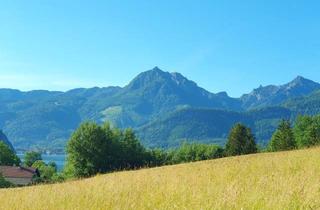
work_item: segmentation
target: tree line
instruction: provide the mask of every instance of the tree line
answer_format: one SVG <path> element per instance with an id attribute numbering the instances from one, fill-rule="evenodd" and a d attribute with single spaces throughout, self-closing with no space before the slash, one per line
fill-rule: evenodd
<path id="1" fill-rule="evenodd" d="M 117 128 L 112 128 L 109 123 L 99 125 L 93 122 L 86 122 L 81 125 L 72 135 L 67 145 L 67 163 L 64 172 L 66 177 L 88 177 L 100 173 L 105 173 L 115 171 L 175 164 L 187 162 L 220 158 L 226 156 L 248 154 L 257 152 L 257 148 L 254 136 L 249 128 L 241 124 L 237 124 L 231 129 L 227 143 L 225 148 L 211 144 L 189 143 L 183 143 L 179 148 L 166 150 L 160 149 L 148 149 L 143 146 L 138 139 L 132 129 L 121 130 Z"/>
<path id="2" fill-rule="evenodd" d="M 67 161 L 63 171 L 58 174 L 56 163 L 45 163 L 42 159 L 40 153 L 34 152 L 26 152 L 23 163 L 10 148 L 10 147 L 2 142 L 0 142 L 0 165 L 21 165 L 37 168 L 40 172 L 41 176 L 37 182 L 57 182 L 72 178 L 89 177 L 96 174 L 124 170 L 152 167 L 182 163 L 219 158 L 223 157 L 249 154 L 259 152 L 254 135 L 251 129 L 240 123 L 235 124 L 230 130 L 225 147 L 212 144 L 190 143 L 184 143 L 179 147 L 166 150 L 162 149 L 150 149 L 146 148 L 142 145 L 132 129 L 126 129 L 122 130 L 111 126 L 108 122 L 101 125 L 93 122 L 85 122 L 74 131 L 69 140 L 66 147 L 67 157 Z M 273 152 L 314 146 L 320 144 L 320 115 L 318 116 L 299 116 L 292 127 L 290 120 L 281 120 L 278 127 L 274 133 L 265 151 Z M 0 176 L 0 186 L 11 186 Z"/>
<path id="3" fill-rule="evenodd" d="M 232 128 L 225 148 L 212 144 L 190 143 L 183 143 L 180 147 L 167 150 L 161 149 L 147 149 L 142 145 L 132 129 L 126 129 L 122 130 L 111 127 L 109 123 L 99 125 L 93 122 L 85 122 L 73 133 L 66 146 L 67 156 L 67 161 L 66 165 L 61 173 L 57 172 L 56 164 L 51 162 L 47 164 L 43 161 L 40 153 L 32 151 L 26 153 L 22 162 L 8 146 L 0 143 L 0 165 L 20 165 L 37 168 L 40 172 L 40 176 L 36 183 L 48 183 L 59 182 L 71 178 L 89 177 L 99 173 L 105 173 L 115 171 L 152 167 L 182 163 L 219 158 L 227 156 L 247 154 L 257 152 L 254 136 L 249 128 L 241 124 L 237 124 Z M 2 151 L 7 155 L 2 155 Z"/>
<path id="4" fill-rule="evenodd" d="M 267 149 L 269 151 L 279 151 L 297 149 L 312 147 L 320 144 L 320 115 L 316 116 L 298 116 L 292 127 L 290 120 L 282 120 L 273 135 Z"/>

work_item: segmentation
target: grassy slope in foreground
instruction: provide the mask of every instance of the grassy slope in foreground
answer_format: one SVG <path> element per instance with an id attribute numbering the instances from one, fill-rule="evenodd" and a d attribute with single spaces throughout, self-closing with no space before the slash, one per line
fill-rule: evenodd
<path id="1" fill-rule="evenodd" d="M 316 209 L 320 208 L 320 148 L 277 153 L 269 153 L 235 157 L 157 168 L 101 175 L 94 178 L 60 184 L 38 186 L 16 189 L 7 189 L 0 190 L 0 209 L 235 209 L 302 209 L 307 208 Z"/>

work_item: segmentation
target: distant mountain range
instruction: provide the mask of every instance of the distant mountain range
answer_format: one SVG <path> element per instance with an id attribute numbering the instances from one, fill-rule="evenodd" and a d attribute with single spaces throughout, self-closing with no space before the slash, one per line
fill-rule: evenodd
<path id="1" fill-rule="evenodd" d="M 194 82 L 177 73 L 165 72 L 156 67 L 151 70 L 141 73 L 125 87 L 85 88 L 74 89 L 66 92 L 40 90 L 25 92 L 9 89 L 0 89 L 0 126 L 17 149 L 40 149 L 53 151 L 61 151 L 73 130 L 83 121 L 89 120 L 99 122 L 109 121 L 120 128 L 133 127 L 145 145 L 152 147 L 166 147 L 175 146 L 184 141 L 195 141 L 224 143 L 229 129 L 235 122 L 242 122 L 253 128 L 259 143 L 264 144 L 268 141 L 278 122 L 282 118 L 294 119 L 299 113 L 312 114 L 320 114 L 320 84 L 304 78 L 300 76 L 285 85 L 278 86 L 272 85 L 255 89 L 250 93 L 238 98 L 229 97 L 225 92 L 214 94 L 200 87 Z"/>
<path id="2" fill-rule="evenodd" d="M 284 85 L 277 86 L 275 85 L 271 85 L 264 87 L 260 86 L 259 88 L 253 90 L 251 93 L 243 95 L 240 99 L 242 103 L 242 107 L 245 109 L 249 109 L 262 107 L 269 106 L 279 105 L 286 100 L 297 97 L 307 95 L 311 93 L 316 90 L 320 89 L 320 84 L 304 78 L 299 76 L 292 81 Z"/>

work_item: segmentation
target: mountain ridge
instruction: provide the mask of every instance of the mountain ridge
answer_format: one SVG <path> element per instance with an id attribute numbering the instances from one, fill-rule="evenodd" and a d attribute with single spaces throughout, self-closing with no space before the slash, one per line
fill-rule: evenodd
<path id="1" fill-rule="evenodd" d="M 281 85 L 275 85 L 261 86 L 255 89 L 251 92 L 243 95 L 239 98 L 242 102 L 242 108 L 247 109 L 258 108 L 263 106 L 278 105 L 288 99 L 310 94 L 316 90 L 320 89 L 320 84 L 311 80 L 305 78 L 301 76 L 297 76 L 296 78 L 289 82 L 285 84 Z"/>
<path id="2" fill-rule="evenodd" d="M 23 149 L 38 148 L 50 150 L 57 148 L 62 151 L 66 141 L 79 124 L 84 121 L 95 121 L 99 123 L 110 121 L 113 125 L 121 128 L 132 127 L 139 130 L 144 126 L 168 116 L 176 111 L 187 109 L 219 110 L 220 120 L 223 113 L 227 116 L 232 112 L 241 112 L 241 115 L 246 114 L 251 110 L 256 110 L 274 106 L 282 107 L 292 112 L 290 116 L 296 116 L 298 103 L 301 111 L 304 99 L 310 101 L 307 96 L 320 89 L 320 84 L 299 76 L 284 85 L 271 85 L 257 88 L 239 98 L 230 98 L 226 92 L 212 93 L 199 86 L 193 81 L 176 72 L 168 73 L 156 67 L 138 75 L 124 87 L 112 86 L 107 87 L 77 88 L 66 91 L 52 91 L 40 90 L 24 92 L 12 89 L 0 89 L 0 126 L 8 136 L 15 147 Z M 268 121 L 268 116 L 272 114 L 270 110 L 265 113 L 266 120 L 251 120 L 252 127 L 257 127 L 257 123 L 264 124 L 263 128 L 267 130 L 266 134 L 258 134 L 263 137 L 262 141 L 266 141 L 276 124 L 279 117 L 275 117 Z M 189 118 L 189 121 L 199 121 L 198 127 L 192 127 L 192 129 L 201 129 L 205 125 L 196 118 Z M 207 129 L 207 133 L 225 121 L 216 121 L 214 125 Z M 195 116 L 205 119 L 203 115 L 194 113 Z M 152 129 L 148 129 L 151 133 L 145 135 L 154 135 Z M 266 127 L 266 122 L 270 122 L 272 126 Z M 313 107 L 314 102 L 310 102 L 308 106 Z M 206 134 L 199 134 L 198 139 Z M 171 131 L 177 126 L 173 124 Z M 148 142 L 143 137 L 142 142 Z M 225 122 L 234 122 L 229 119 Z M 181 124 L 178 120 L 174 122 Z M 180 119 L 185 119 L 182 115 Z M 181 129 L 180 133 L 185 132 Z M 319 113 L 317 111 L 311 114 Z"/>

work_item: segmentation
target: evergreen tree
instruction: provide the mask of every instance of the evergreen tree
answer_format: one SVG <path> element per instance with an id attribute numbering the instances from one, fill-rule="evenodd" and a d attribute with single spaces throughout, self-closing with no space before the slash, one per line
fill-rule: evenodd
<path id="1" fill-rule="evenodd" d="M 308 141 L 309 139 L 307 147 L 308 146 L 320 145 L 320 116 L 315 116 L 313 117 L 312 118 L 312 123 L 308 128 L 306 131 L 306 134 Z"/>
<path id="2" fill-rule="evenodd" d="M 299 148 L 302 148 L 307 146 L 310 144 L 309 141 L 310 140 L 308 136 L 307 131 L 312 123 L 313 122 L 313 118 L 310 116 L 304 116 L 300 115 L 302 116 L 298 116 L 295 122 L 294 129 L 293 127 L 294 137 L 296 142 L 296 146 Z"/>
<path id="3" fill-rule="evenodd" d="M 293 131 L 291 127 L 290 121 L 286 120 L 282 120 L 279 125 L 277 129 L 273 135 L 271 140 L 269 144 L 269 150 L 272 151 L 277 151 L 290 150 L 295 148 L 296 147 Z"/>
<path id="4" fill-rule="evenodd" d="M 229 134 L 228 140 L 226 144 L 226 155 L 230 156 L 237 155 L 242 155 L 246 154 L 255 153 L 257 152 L 257 147 L 256 145 L 254 136 L 249 128 L 239 123 L 238 122 L 231 130 Z"/>
<path id="5" fill-rule="evenodd" d="M 320 143 L 320 116 L 312 116 L 314 117 L 308 116 L 299 116 L 296 121 L 295 123 L 294 130 L 294 135 L 296 142 L 298 148 L 311 147 L 309 146 L 319 145 Z"/>

